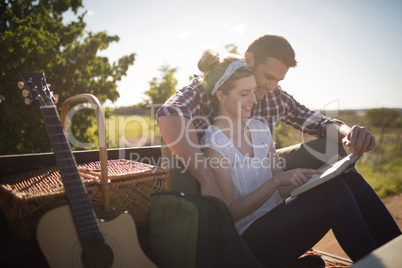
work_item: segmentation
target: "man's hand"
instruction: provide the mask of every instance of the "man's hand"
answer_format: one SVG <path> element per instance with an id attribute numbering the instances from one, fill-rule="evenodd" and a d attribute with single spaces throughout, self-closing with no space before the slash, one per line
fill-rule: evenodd
<path id="1" fill-rule="evenodd" d="M 356 125 L 351 128 L 350 129 L 349 133 L 342 139 L 344 146 L 349 148 L 350 149 L 352 153 L 359 154 L 363 154 L 361 153 L 367 152 L 373 149 L 375 145 L 375 137 L 364 127 L 356 126 Z"/>

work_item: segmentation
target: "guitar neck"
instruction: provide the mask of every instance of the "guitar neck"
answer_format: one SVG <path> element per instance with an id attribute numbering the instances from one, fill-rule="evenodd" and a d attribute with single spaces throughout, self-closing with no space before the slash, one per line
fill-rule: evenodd
<path id="1" fill-rule="evenodd" d="M 77 168 L 76 162 L 74 158 L 69 144 L 64 133 L 59 116 L 57 112 L 56 106 L 45 106 L 40 108 L 45 124 L 46 128 L 55 156 L 65 189 L 66 195 L 76 228 L 79 237 L 82 245 L 88 244 L 86 242 L 97 240 L 103 240 L 103 236 L 101 232 L 85 188 L 83 184 Z"/>

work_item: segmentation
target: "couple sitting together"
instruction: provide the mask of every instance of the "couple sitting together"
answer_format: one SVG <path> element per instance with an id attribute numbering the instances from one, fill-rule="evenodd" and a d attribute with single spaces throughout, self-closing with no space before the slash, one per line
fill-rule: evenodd
<path id="1" fill-rule="evenodd" d="M 283 80 L 289 68 L 296 66 L 295 53 L 286 39 L 276 35 L 264 35 L 253 42 L 247 50 L 244 59 L 236 56 L 221 57 L 216 53 L 206 49 L 197 65 L 202 73 L 201 78 L 196 77 L 189 86 L 177 91 L 158 112 L 157 117 L 163 141 L 166 145 L 163 153 L 167 160 L 166 150 L 186 164 L 187 172 L 172 168 L 170 188 L 187 192 L 197 192 L 218 197 L 228 206 L 238 232 L 251 250 L 256 259 L 266 266 L 288 265 L 315 245 L 331 228 L 342 248 L 352 260 L 356 261 L 401 234 L 400 230 L 379 197 L 359 173 L 354 169 L 300 195 L 290 202 L 284 202 L 291 190 L 303 184 L 316 173 L 317 169 L 338 153 L 345 157 L 346 152 L 343 146 L 348 147 L 353 153 L 360 154 L 371 150 L 375 144 L 375 138 L 363 127 L 354 126 L 350 128 L 341 121 L 329 118 L 313 111 L 300 104 L 277 84 Z M 305 133 L 316 135 L 319 139 L 289 148 L 276 150 L 272 134 L 280 120 Z M 201 165 L 198 155 L 202 153 L 206 165 Z"/>

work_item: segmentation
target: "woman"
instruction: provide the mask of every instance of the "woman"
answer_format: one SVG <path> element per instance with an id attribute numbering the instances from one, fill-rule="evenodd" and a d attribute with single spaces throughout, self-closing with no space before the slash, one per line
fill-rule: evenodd
<path id="1" fill-rule="evenodd" d="M 270 131 L 266 124 L 256 119 L 250 119 L 252 107 L 256 102 L 255 93 L 256 84 L 252 69 L 243 61 L 233 55 L 222 60 L 217 53 L 207 50 L 203 54 L 198 64 L 199 69 L 203 72 L 203 79 L 206 90 L 210 90 L 219 103 L 219 112 L 201 140 L 204 152 L 212 168 L 219 187 L 223 194 L 224 201 L 229 208 L 238 231 L 249 246 L 257 259 L 266 265 L 287 265 L 312 247 L 332 228 L 337 239 L 344 250 L 353 261 L 357 261 L 378 247 L 398 236 L 401 232 L 385 207 L 372 189 L 357 172 L 346 173 L 305 193 L 288 203 L 281 201 L 289 194 L 284 189 L 301 185 L 319 171 L 312 169 L 298 169 L 283 171 L 277 156 Z"/>

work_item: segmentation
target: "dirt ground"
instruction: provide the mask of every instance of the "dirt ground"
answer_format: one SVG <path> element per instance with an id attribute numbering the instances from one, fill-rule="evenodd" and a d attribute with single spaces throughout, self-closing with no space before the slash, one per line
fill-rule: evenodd
<path id="1" fill-rule="evenodd" d="M 346 254 L 342 249 L 336 240 L 331 230 L 320 242 L 316 244 L 313 248 L 317 250 L 326 252 L 335 255 L 346 258 L 349 258 Z M 402 194 L 401 194 L 385 199 L 384 202 L 386 206 L 397 223 L 401 230 L 402 228 Z"/>

